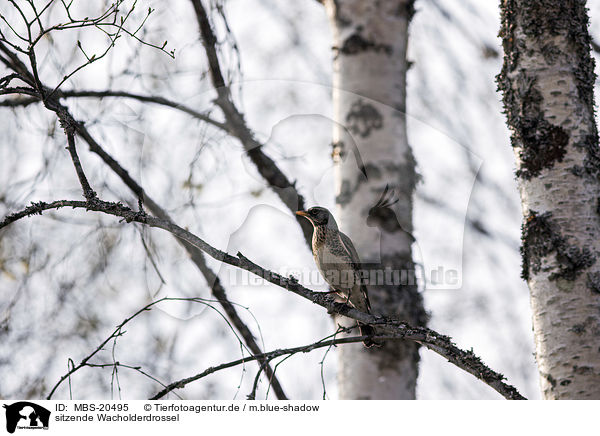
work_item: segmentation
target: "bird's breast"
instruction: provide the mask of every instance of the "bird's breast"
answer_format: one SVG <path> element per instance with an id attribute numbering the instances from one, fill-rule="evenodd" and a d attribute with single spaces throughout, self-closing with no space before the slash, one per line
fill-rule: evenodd
<path id="1" fill-rule="evenodd" d="M 334 289 L 343 293 L 347 292 L 352 288 L 356 282 L 356 274 L 351 264 L 348 260 L 346 256 L 342 256 L 335 250 L 331 250 L 327 244 L 323 244 L 318 250 L 314 252 L 314 256 L 315 262 L 321 274 L 327 283 Z"/>

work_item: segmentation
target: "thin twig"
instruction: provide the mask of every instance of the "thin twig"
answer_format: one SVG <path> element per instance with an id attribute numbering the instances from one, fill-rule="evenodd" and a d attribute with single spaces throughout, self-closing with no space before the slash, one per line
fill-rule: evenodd
<path id="1" fill-rule="evenodd" d="M 205 377 L 221 370 L 237 366 L 244 363 L 261 359 L 268 361 L 281 356 L 290 355 L 309 352 L 319 348 L 328 347 L 335 344 L 344 344 L 360 342 L 366 339 L 366 336 L 360 336 L 358 337 L 346 337 L 323 341 L 319 341 L 308 345 L 297 347 L 284 349 L 280 349 L 258 355 L 245 357 L 209 368 L 193 376 L 179 380 L 170 384 L 165 388 L 149 399 L 153 400 L 157 400 L 163 397 L 168 393 L 176 389 L 181 389 L 190 383 Z M 399 338 L 385 337 L 382 336 L 381 339 L 397 339 Z"/>
<path id="2" fill-rule="evenodd" d="M 208 123 L 225 131 L 229 131 L 227 125 L 211 118 L 207 115 L 197 111 L 190 107 L 160 96 L 151 96 L 122 91 L 105 90 L 103 91 L 81 90 L 66 90 L 60 92 L 59 95 L 66 98 L 81 97 L 93 97 L 97 98 L 118 97 L 133 99 L 143 102 L 148 102 L 173 108 L 190 115 L 195 118 Z"/>
<path id="3" fill-rule="evenodd" d="M 77 365 L 74 364 L 71 358 L 68 359 L 69 363 L 69 369 L 67 373 L 61 377 L 51 390 L 46 399 L 51 399 L 56 390 L 62 383 L 65 379 L 69 379 L 69 390 L 71 393 L 71 375 L 78 371 L 82 368 L 86 366 L 94 367 L 99 365 L 88 362 L 107 345 L 113 339 L 113 344 L 111 354 L 113 358 L 113 364 L 118 363 L 115 358 L 115 348 L 117 338 L 124 334 L 123 327 L 139 315 L 152 309 L 154 306 L 166 301 L 191 301 L 201 303 L 221 314 L 210 303 L 211 301 L 196 297 L 164 297 L 149 303 L 128 317 L 120 324 L 114 330 L 104 341 L 89 354 Z M 165 384 L 159 383 L 164 386 Z"/>
<path id="4" fill-rule="evenodd" d="M 148 373 L 143 370 L 141 366 L 137 365 L 137 366 L 132 365 L 124 364 L 118 361 L 115 362 L 102 364 L 92 363 L 87 363 L 86 366 L 94 368 L 112 368 L 116 366 L 133 370 L 139 373 L 160 385 L 165 388 L 168 386 L 155 377 Z M 180 399 L 182 399 L 178 394 L 174 392 L 175 395 Z"/>
<path id="5" fill-rule="evenodd" d="M 120 324 L 115 329 L 100 345 L 84 358 L 82 360 L 78 365 L 74 366 L 64 375 L 63 375 L 50 391 L 45 399 L 50 400 L 57 389 L 65 379 L 70 379 L 71 375 L 83 367 L 88 365 L 88 361 L 103 349 L 110 340 L 119 336 L 122 334 L 122 328 L 129 322 L 143 312 L 150 310 L 151 307 L 166 299 L 162 298 L 151 303 L 145 306 L 127 318 Z"/>
<path id="6" fill-rule="evenodd" d="M 89 201 L 96 198 L 96 192 L 92 189 L 86 176 L 78 156 L 75 144 L 75 133 L 76 126 L 74 125 L 75 121 L 69 116 L 58 112 L 61 123 L 67 137 L 68 143 L 68 149 L 79 180 L 83 190 L 83 196 Z"/>

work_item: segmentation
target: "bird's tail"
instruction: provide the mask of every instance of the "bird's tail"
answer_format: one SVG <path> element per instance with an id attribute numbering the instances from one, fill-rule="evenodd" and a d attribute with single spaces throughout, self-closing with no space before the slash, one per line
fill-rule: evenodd
<path id="1" fill-rule="evenodd" d="M 366 335 L 372 336 L 376 334 L 376 333 L 373 327 L 369 325 L 363 324 L 359 322 L 358 324 L 361 335 L 365 336 Z M 363 343 L 365 347 L 370 348 L 375 346 L 376 347 L 381 347 L 383 344 L 383 342 L 377 341 L 373 339 L 369 338 L 365 340 L 364 339 Z"/>

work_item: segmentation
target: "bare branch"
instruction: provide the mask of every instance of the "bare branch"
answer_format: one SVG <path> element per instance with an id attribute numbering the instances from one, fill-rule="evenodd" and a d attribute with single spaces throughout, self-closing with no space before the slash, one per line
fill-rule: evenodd
<path id="1" fill-rule="evenodd" d="M 0 107 L 25 107 L 30 105 L 34 103 L 38 103 L 40 101 L 39 98 L 31 97 L 29 98 L 13 98 L 0 101 Z"/>
<path id="2" fill-rule="evenodd" d="M 0 31 L 0 42 L 9 46 L 14 50 L 25 54 L 29 57 L 37 90 L 45 101 L 46 93 L 42 86 L 37 70 L 37 64 L 35 56 L 35 47 L 40 40 L 51 32 L 92 27 L 102 32 L 108 39 L 108 46 L 99 54 L 88 56 L 78 40 L 77 45 L 84 55 L 85 61 L 63 77 L 48 95 L 50 97 L 68 80 L 82 69 L 106 56 L 115 45 L 123 33 L 143 44 L 159 50 L 174 58 L 174 50 L 166 51 L 167 40 L 161 45 L 154 44 L 141 39 L 137 34 L 144 25 L 154 9 L 149 8 L 142 22 L 133 30 L 129 30 L 126 26 L 136 6 L 136 0 L 122 15 L 120 7 L 125 0 L 117 0 L 113 3 L 97 17 L 91 18 L 75 19 L 70 12 L 71 3 L 67 4 L 63 1 L 62 2 L 69 20 L 65 23 L 60 23 L 44 28 L 39 17 L 50 7 L 49 3 L 38 13 L 33 1 L 29 3 L 35 15 L 33 20 L 29 21 L 26 15 L 19 5 L 13 0 L 8 0 L 18 12 L 21 17 L 27 31 L 27 37 L 20 35 L 1 13 L 0 18 L 20 40 L 27 44 L 27 48 L 23 49 L 11 41 Z M 37 22 L 40 29 L 36 37 L 32 33 L 33 22 Z"/>
<path id="3" fill-rule="evenodd" d="M 20 76 L 16 73 L 12 73 L 0 78 L 0 88 L 6 88 L 10 83 L 13 79 L 18 79 Z"/>
<path id="4" fill-rule="evenodd" d="M 205 9 L 201 0 L 191 0 L 195 11 L 209 65 L 209 69 L 213 85 L 218 95 L 216 102 L 223 112 L 228 126 L 227 130 L 241 142 L 248 156 L 262 176 L 290 211 L 294 212 L 305 208 L 305 201 L 296 188 L 295 182 L 291 182 L 270 157 L 262 151 L 262 144 L 256 140 L 253 132 L 248 128 L 242 114 L 233 103 L 229 87 L 225 82 L 219 62 L 216 46 L 217 39 L 212 29 Z M 312 225 L 299 217 L 294 215 L 303 232 L 306 242 L 310 247 L 312 235 Z"/>
<path id="5" fill-rule="evenodd" d="M 229 131 L 227 125 L 211 118 L 207 115 L 197 111 L 190 107 L 168 99 L 158 96 L 149 96 L 123 91 L 114 91 L 110 90 L 98 91 L 83 90 L 79 91 L 75 90 L 68 90 L 60 92 L 59 97 L 94 97 L 98 98 L 113 97 L 121 97 L 133 99 L 144 102 L 147 102 L 174 108 L 202 121 L 206 122 L 225 131 Z"/>
<path id="6" fill-rule="evenodd" d="M 210 269 L 206 263 L 203 253 L 194 246 L 186 241 L 180 240 L 205 278 L 211 289 L 213 294 L 217 299 L 230 319 L 232 323 L 245 340 L 245 342 L 254 355 L 260 355 L 262 351 L 257 342 L 254 336 L 246 324 L 242 321 L 233 305 L 227 297 L 226 291 L 217 275 Z M 266 361 L 259 359 L 259 363 L 266 364 L 264 369 L 268 380 L 274 390 L 277 397 L 282 400 L 287 399 L 287 397 L 280 382 L 275 376 L 274 372 Z"/>
<path id="7" fill-rule="evenodd" d="M 86 366 L 93 368 L 113 368 L 113 370 L 118 367 L 126 368 L 133 370 L 150 379 L 157 383 L 165 388 L 168 388 L 165 384 L 155 377 L 143 370 L 141 366 L 137 365 L 136 366 L 132 365 L 125 364 L 118 362 L 100 364 L 92 363 L 87 363 Z M 180 397 L 176 394 L 180 399 Z"/>
<path id="8" fill-rule="evenodd" d="M 76 150 L 74 134 L 76 127 L 76 121 L 65 111 L 64 113 L 58 112 L 62 127 L 63 127 L 67 136 L 68 144 L 68 149 L 78 177 L 83 190 L 83 195 L 88 201 L 96 198 L 96 193 L 91 187 L 84 172 Z"/>
<path id="9" fill-rule="evenodd" d="M 85 357 L 82 360 L 77 366 L 73 365 L 69 371 L 64 375 L 60 379 L 53 387 L 45 399 L 50 400 L 57 389 L 64 380 L 69 379 L 71 375 L 83 367 L 90 364 L 87 363 L 91 359 L 105 347 L 111 339 L 115 338 L 123 334 L 122 329 L 126 324 L 143 312 L 150 310 L 151 307 L 165 300 L 167 298 L 162 298 L 151 303 L 145 306 L 127 318 L 120 324 L 115 329 L 110 336 L 105 339 L 97 348 Z M 56 207 L 64 207 L 57 204 Z M 76 203 L 83 203 L 81 202 L 73 202 Z"/>
<path id="10" fill-rule="evenodd" d="M 17 54 L 10 50 L 5 41 L 0 38 L 0 52 L 2 52 L 6 58 L 2 56 L 0 60 L 7 68 L 11 69 L 20 75 L 20 78 L 33 88 L 36 86 L 32 76 L 27 67 L 19 58 Z M 28 52 L 22 52 L 26 54 Z"/>
<path id="11" fill-rule="evenodd" d="M 243 337 L 245 342 L 252 352 L 256 354 L 262 352 L 250 330 L 242 320 L 233 305 L 229 302 L 225 290 L 217 276 L 207 265 L 202 252 L 192 244 L 182 239 L 177 239 L 191 256 L 192 260 L 204 276 L 214 295 L 220 303 L 234 326 Z M 148 207 L 156 216 L 168 221 L 172 221 L 168 214 L 157 204 L 117 161 L 98 144 L 81 122 L 75 124 L 78 133 L 88 144 L 91 151 L 97 154 Z M 270 367 L 266 366 L 266 374 L 271 382 L 278 399 L 287 399 L 279 380 L 275 377 Z"/>
<path id="12" fill-rule="evenodd" d="M 149 399 L 152 400 L 157 400 L 163 397 L 168 393 L 176 389 L 181 389 L 190 383 L 205 377 L 221 370 L 237 366 L 244 363 L 257 360 L 262 359 L 268 362 L 278 357 L 300 353 L 306 353 L 319 348 L 328 347 L 339 344 L 344 344 L 360 342 L 366 339 L 368 336 L 359 336 L 357 337 L 348 337 L 319 341 L 308 345 L 297 347 L 284 349 L 280 349 L 258 355 L 250 356 L 239 359 L 212 367 L 208 368 L 202 372 L 195 375 L 172 383 Z M 253 396 L 256 390 L 256 383 L 257 379 L 255 379 L 253 390 L 248 399 L 254 399 Z M 398 339 L 397 337 L 393 337 L 381 336 L 381 339 Z"/>
<path id="13" fill-rule="evenodd" d="M 140 370 L 141 367 L 132 367 L 127 365 L 123 365 L 115 361 L 110 364 L 94 364 L 89 362 L 94 356 L 102 350 L 112 339 L 114 341 L 125 333 L 123 329 L 124 326 L 142 313 L 149 311 L 157 304 L 168 301 L 188 301 L 205 304 L 208 307 L 214 310 L 227 321 L 225 317 L 213 306 L 209 304 L 215 301 L 194 297 L 163 297 L 146 305 L 127 318 L 120 324 L 116 328 L 97 348 L 85 357 L 82 360 L 78 365 L 74 365 L 71 359 L 69 359 L 70 364 L 68 372 L 60 378 L 60 379 L 54 386 L 46 398 L 50 400 L 56 390 L 66 378 L 70 380 L 71 375 L 84 367 L 103 367 L 112 366 L 115 370 L 117 366 L 122 366 L 134 369 L 148 377 L 156 381 L 163 386 L 164 384 L 146 373 Z M 114 351 L 115 343 L 113 343 L 113 360 L 114 358 Z M 237 339 L 239 339 L 236 334 Z"/>
<path id="14" fill-rule="evenodd" d="M 38 95 L 36 91 L 33 89 L 25 87 L 6 87 L 0 89 L 0 95 L 19 94 L 32 95 Z"/>

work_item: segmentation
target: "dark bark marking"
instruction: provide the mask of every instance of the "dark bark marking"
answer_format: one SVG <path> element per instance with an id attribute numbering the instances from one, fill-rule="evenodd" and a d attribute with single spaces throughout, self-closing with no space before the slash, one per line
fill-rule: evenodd
<path id="1" fill-rule="evenodd" d="M 553 390 L 555 388 L 557 383 L 553 376 L 550 374 L 543 374 L 543 375 L 548 381 L 551 385 Z"/>
<path id="2" fill-rule="evenodd" d="M 390 44 L 378 43 L 377 42 L 366 38 L 361 35 L 362 27 L 358 26 L 356 31 L 344 40 L 343 44 L 339 49 L 339 53 L 346 55 L 356 55 L 364 52 L 371 51 L 378 53 L 383 53 L 389 55 L 393 54 L 393 49 Z"/>
<path id="3" fill-rule="evenodd" d="M 385 231 L 385 232 L 392 233 L 402 229 L 400 224 L 394 211 L 389 207 L 372 207 L 369 212 L 367 220 L 368 225 L 375 227 L 378 227 Z"/>
<path id="4" fill-rule="evenodd" d="M 398 6 L 396 10 L 396 16 L 402 16 L 406 17 L 410 21 L 411 21 L 416 11 L 415 8 L 415 0 L 400 0 Z"/>
<path id="5" fill-rule="evenodd" d="M 509 123 L 514 129 L 511 141 L 513 147 L 521 147 L 519 154 L 521 163 L 516 172 L 517 176 L 528 180 L 539 175 L 543 169 L 552 168 L 556 162 L 561 162 L 564 158 L 569 140 L 569 135 L 562 127 L 551 124 L 546 120 L 541 106 L 543 98 L 540 92 L 536 87 L 533 79 L 527 78 L 523 72 L 519 81 L 523 85 L 516 91 L 511 88 L 504 93 L 505 109 Z"/>
<path id="6" fill-rule="evenodd" d="M 583 102 L 590 114 L 594 114 L 594 85 L 596 76 L 594 72 L 594 61 L 590 54 L 591 39 L 588 32 L 588 18 L 584 0 L 549 0 L 545 1 L 513 0 L 504 0 L 501 5 L 501 35 L 505 56 L 502 70 L 497 78 L 499 90 L 503 91 L 503 100 L 508 123 L 513 129 L 512 142 L 513 146 L 523 146 L 524 165 L 517 171 L 517 175 L 529 179 L 538 175 L 542 169 L 549 168 L 564 157 L 568 136 L 564 130 L 549 123 L 544 117 L 540 107 L 542 99 L 534 87 L 534 78 L 528 77 L 524 71 L 518 71 L 520 56 L 533 56 L 537 50 L 549 65 L 556 63 L 562 55 L 572 66 L 572 73 L 579 99 Z M 598 136 L 594 125 L 594 131 L 582 143 L 586 148 L 588 154 L 583 168 L 575 165 L 570 169 L 571 173 L 579 177 L 589 174 L 596 178 L 600 178 L 600 150 L 598 150 Z M 559 36 L 569 47 L 569 53 L 562 53 L 550 39 Z M 542 142 L 535 148 L 537 140 Z M 508 75 L 517 71 L 516 75 Z"/>
<path id="7" fill-rule="evenodd" d="M 574 165 L 574 166 L 568 169 L 568 171 L 572 173 L 574 176 L 579 177 L 584 177 L 585 175 L 585 171 L 583 167 L 579 165 Z"/>
<path id="8" fill-rule="evenodd" d="M 350 181 L 345 178 L 342 182 L 340 189 L 340 193 L 336 197 L 336 204 L 342 205 L 342 207 L 350 202 L 355 191 L 352 189 Z"/>
<path id="9" fill-rule="evenodd" d="M 587 276 L 587 283 L 586 281 L 587 286 L 592 292 L 600 294 L 600 272 L 594 272 L 592 273 L 588 273 Z"/>
<path id="10" fill-rule="evenodd" d="M 543 169 L 552 168 L 556 162 L 561 162 L 566 154 L 566 148 L 569 140 L 569 136 L 565 130 L 558 126 L 553 126 L 544 119 L 541 118 L 534 121 L 530 129 L 522 131 L 524 145 L 519 154 L 521 161 L 520 167 L 515 174 L 528 180 L 540 174 Z"/>
<path id="11" fill-rule="evenodd" d="M 503 27 L 501 33 L 506 55 L 502 71 L 497 78 L 499 90 L 503 92 L 504 111 L 507 117 L 507 123 L 514 130 L 510 140 L 513 147 L 520 147 L 519 155 L 521 162 L 516 172 L 517 176 L 528 180 L 539 175 L 543 169 L 552 168 L 556 162 L 563 161 L 569 141 L 569 135 L 562 127 L 554 125 L 547 121 L 542 107 L 543 101 L 543 96 L 537 88 L 534 77 L 528 76 L 526 72 L 522 71 L 509 78 L 508 72 L 513 71 L 516 66 L 516 59 L 520 51 L 515 45 L 514 36 Z"/>
<path id="12" fill-rule="evenodd" d="M 429 317 L 424 307 L 422 294 L 418 290 L 418 286 L 409 279 L 407 284 L 398 286 L 391 284 L 375 285 L 369 286 L 369 294 L 373 307 L 381 307 L 394 308 L 394 312 L 403 314 L 406 319 L 418 326 L 424 326 L 428 323 Z M 415 270 L 415 265 L 411 258 L 411 252 L 403 253 L 388 254 L 382 253 L 380 261 L 382 268 L 389 267 L 397 270 L 409 272 L 413 274 Z"/>
<path id="13" fill-rule="evenodd" d="M 549 64 L 555 64 L 561 55 L 561 50 L 555 45 L 551 43 L 547 43 L 541 47 L 541 52 L 545 60 Z"/>
<path id="14" fill-rule="evenodd" d="M 351 133 L 360 135 L 363 139 L 369 136 L 372 130 L 378 130 L 383 128 L 383 117 L 379 111 L 374 106 L 369 103 L 365 103 L 362 99 L 360 99 L 353 103 L 346 117 L 346 122 Z"/>
<path id="15" fill-rule="evenodd" d="M 596 180 L 600 180 L 600 150 L 597 131 L 594 130 L 594 132 L 585 136 L 582 140 L 574 144 L 575 146 L 584 150 L 586 154 L 583 164 L 583 168 L 578 166 L 576 175 L 582 176 L 586 175 Z"/>
<path id="16" fill-rule="evenodd" d="M 556 50 L 552 45 L 546 42 L 548 38 L 561 35 L 566 38 L 570 46 L 573 69 L 579 96 L 586 104 L 593 114 L 594 102 L 593 86 L 595 82 L 594 61 L 590 54 L 590 50 L 592 41 L 588 31 L 589 22 L 585 2 L 580 0 L 548 0 L 543 2 L 526 0 L 504 0 L 501 5 L 501 16 L 502 26 L 499 34 L 503 41 L 503 47 L 506 54 L 502 71 L 498 77 L 498 83 L 507 80 L 507 73 L 513 71 L 517 66 L 520 53 L 526 49 L 524 38 L 518 38 L 514 31 L 519 27 L 525 36 L 535 40 L 547 62 L 554 63 L 556 59 Z"/>
<path id="17" fill-rule="evenodd" d="M 339 140 L 341 141 L 332 141 L 330 145 L 332 149 L 331 156 L 332 154 L 332 158 L 336 158 L 336 157 L 342 160 L 346 157 L 346 152 L 345 148 L 346 148 L 344 141 Z"/>
<path id="18" fill-rule="evenodd" d="M 338 0 L 333 0 L 334 8 L 334 16 L 337 24 L 340 28 L 349 26 L 352 24 L 352 20 L 346 16 L 342 15 L 340 11 L 340 7 L 339 2 Z"/>
<path id="19" fill-rule="evenodd" d="M 552 253 L 556 253 L 557 268 L 549 277 L 550 282 L 561 278 L 570 281 L 575 280 L 581 271 L 593 265 L 597 261 L 595 256 L 587 247 L 581 248 L 568 244 L 566 240 L 560 233 L 560 228 L 551 218 L 552 214 L 548 212 L 541 215 L 531 209 L 522 227 L 522 245 L 520 250 L 522 258 L 522 270 L 521 277 L 528 281 L 532 273 L 539 273 L 542 269 L 542 259 Z"/>
<path id="20" fill-rule="evenodd" d="M 574 365 L 573 368 L 573 372 L 576 374 L 586 374 L 592 372 L 593 372 L 593 368 L 588 366 L 580 366 Z"/>
<path id="21" fill-rule="evenodd" d="M 357 175 L 354 181 L 346 179 L 342 180 L 340 192 L 336 197 L 336 204 L 343 206 L 350 202 L 355 192 L 359 189 L 360 185 L 364 183 L 368 180 L 380 180 L 384 178 L 384 172 L 398 175 L 403 178 L 403 185 L 407 186 L 409 181 L 410 184 L 405 192 L 398 190 L 398 194 L 402 196 L 413 194 L 418 177 L 414 172 L 415 164 L 411 153 L 410 160 L 408 164 L 397 164 L 392 162 L 388 162 L 376 164 L 369 162 L 358 168 L 361 171 Z M 371 209 L 371 205 L 367 205 L 369 210 Z M 409 222 L 411 218 L 407 218 Z"/>
<path id="22" fill-rule="evenodd" d="M 414 236 L 409 232 L 413 229 L 406 229 L 411 226 L 410 210 L 408 214 L 402 214 L 402 207 L 397 213 L 391 206 L 404 197 L 412 195 L 412 186 L 408 194 L 404 191 L 392 186 L 391 195 L 385 197 L 385 193 L 376 204 L 368 210 L 367 219 L 367 225 L 370 227 L 377 227 L 384 233 L 391 233 L 402 232 L 411 243 L 415 241 Z M 379 192 L 375 192 L 373 196 L 379 195 Z"/>
<path id="23" fill-rule="evenodd" d="M 578 0 L 531 1 L 527 0 L 519 2 L 520 12 L 522 19 L 522 28 L 525 35 L 536 38 L 541 41 L 549 36 L 565 35 L 572 50 L 575 69 L 574 69 L 579 96 L 588 106 L 593 111 L 593 86 L 595 82 L 594 61 L 590 55 L 591 39 L 587 30 L 589 25 L 587 12 L 584 1 Z"/>
<path id="24" fill-rule="evenodd" d="M 364 165 L 364 169 L 366 176 L 366 178 L 377 179 L 381 179 L 383 176 L 382 172 L 379 165 L 378 165 L 368 162 L 368 163 Z M 361 179 L 359 179 L 359 183 Z"/>

